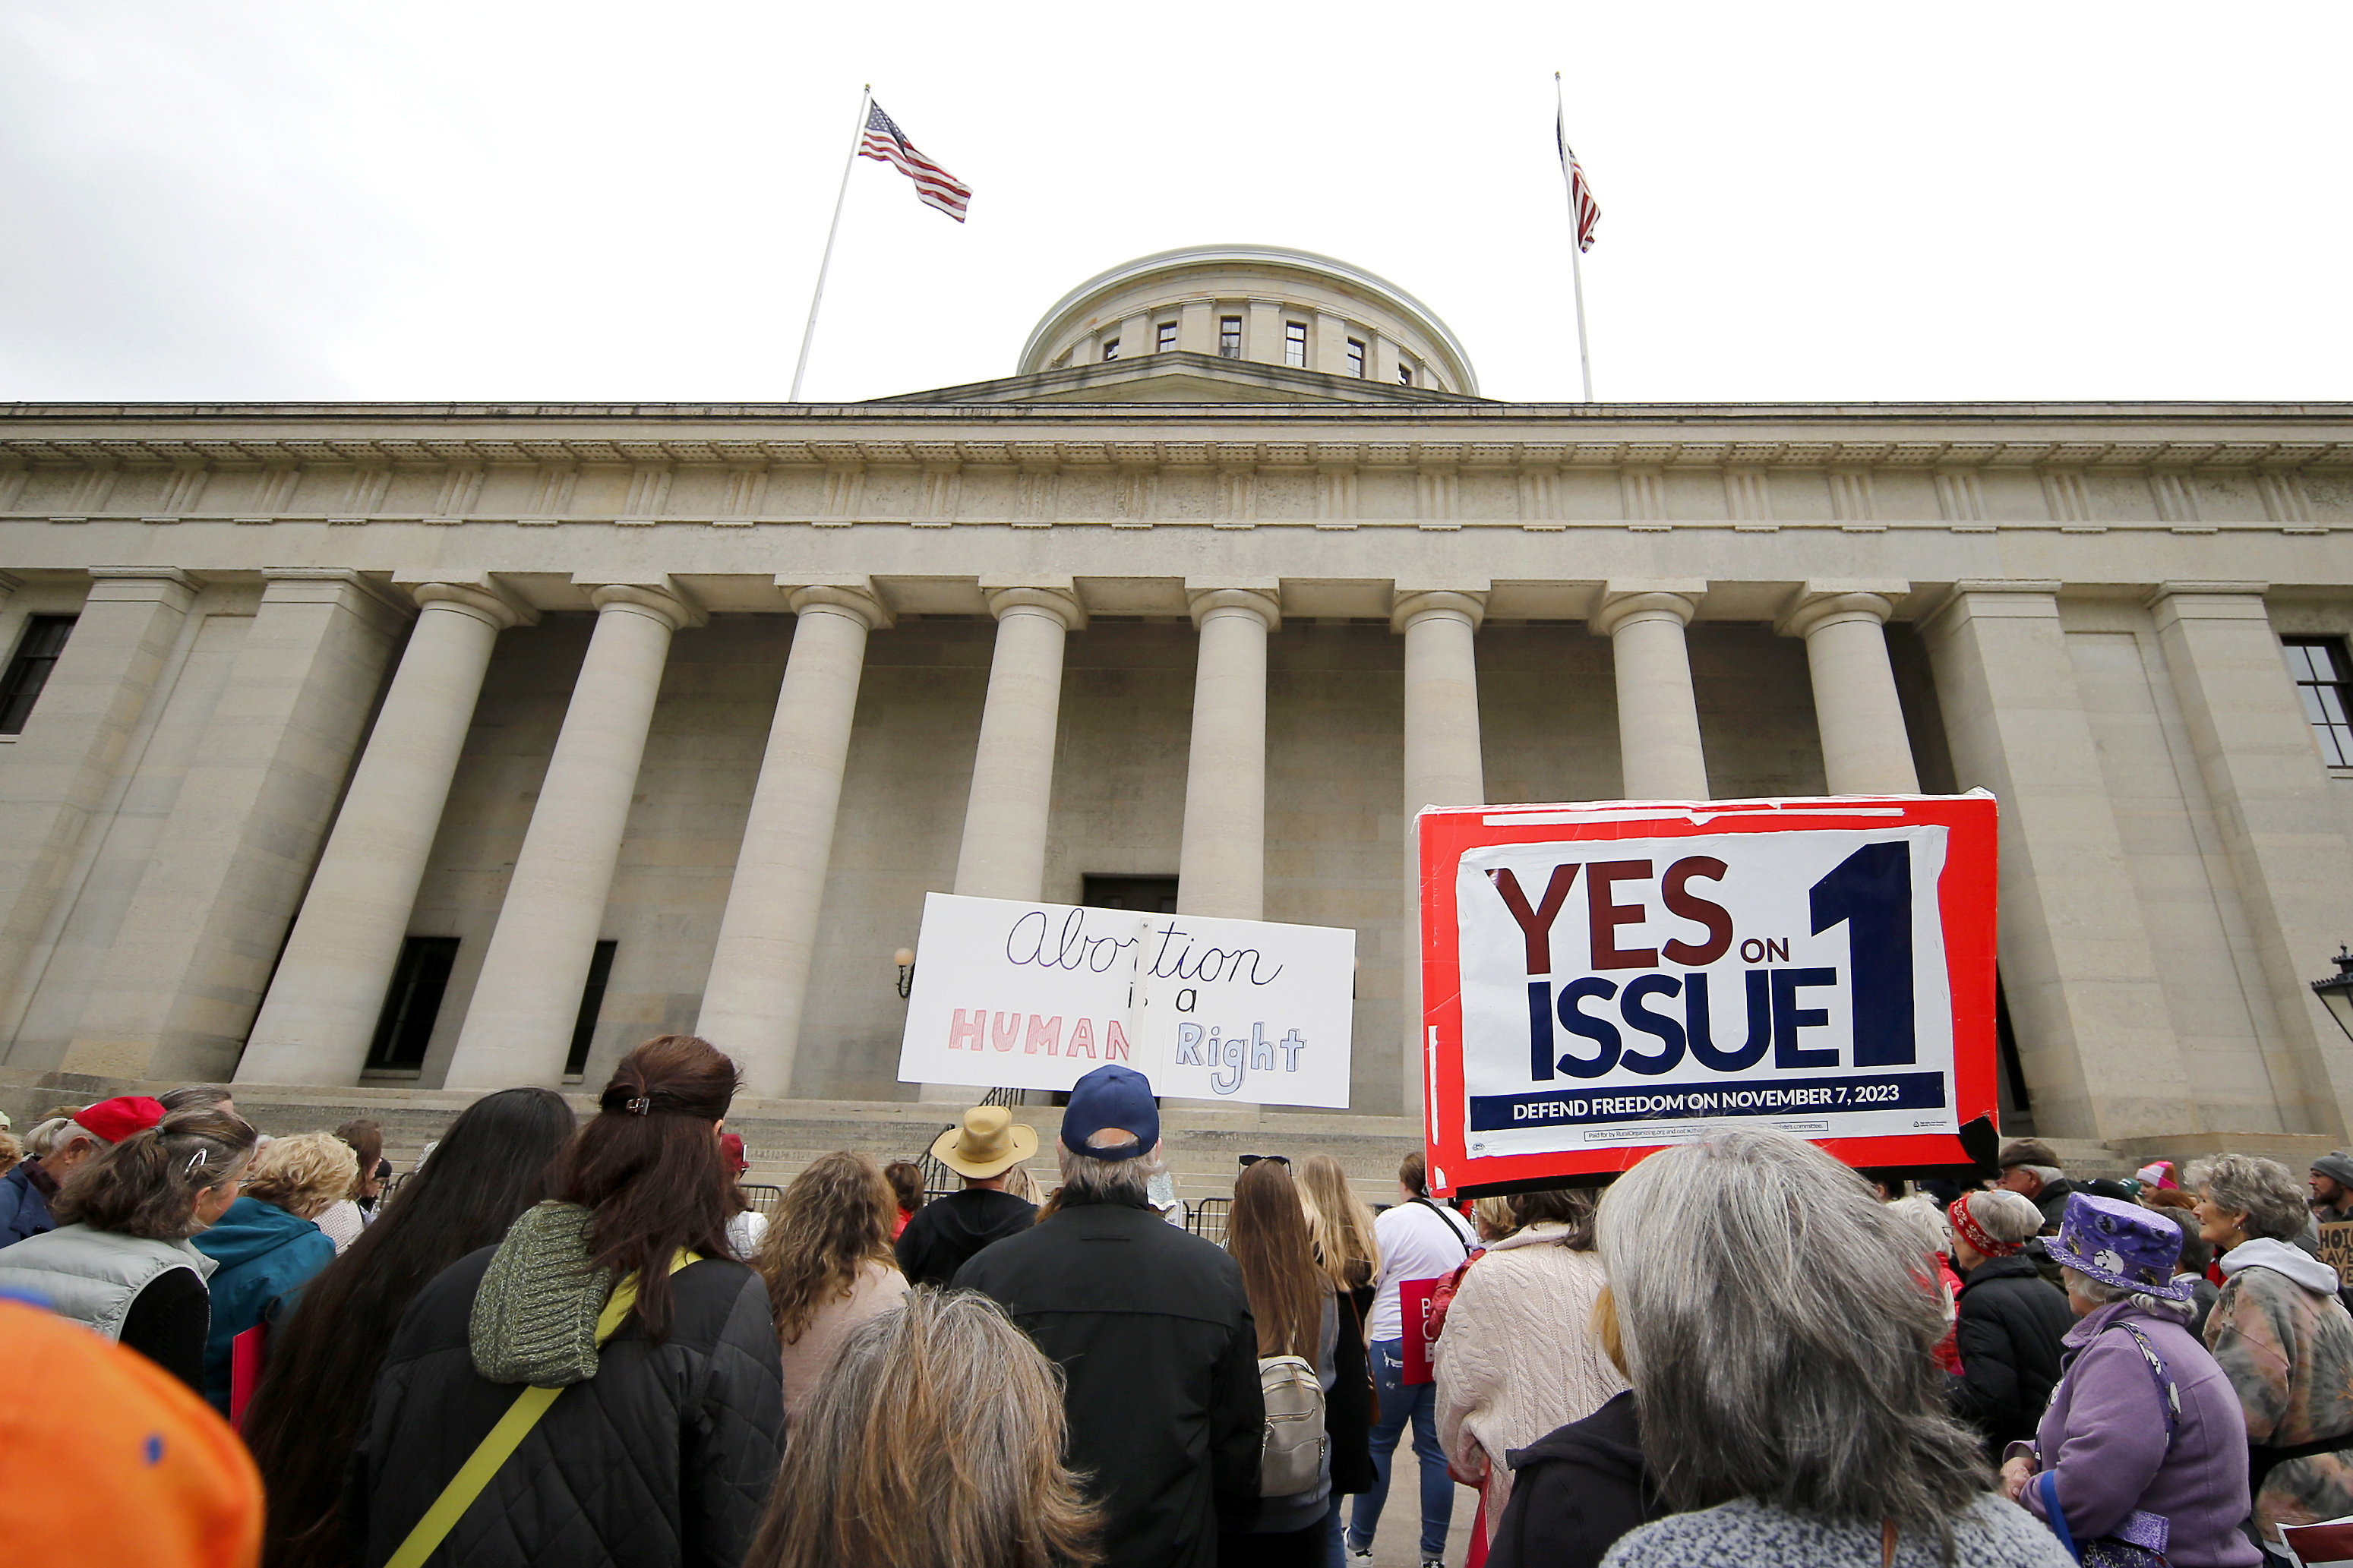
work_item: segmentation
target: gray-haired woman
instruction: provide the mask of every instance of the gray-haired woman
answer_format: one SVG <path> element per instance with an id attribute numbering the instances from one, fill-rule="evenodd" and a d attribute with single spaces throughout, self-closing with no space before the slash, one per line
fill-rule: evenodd
<path id="1" fill-rule="evenodd" d="M 2353 1321 L 2338 1299 L 2336 1271 L 2294 1245 L 2308 1218 L 2304 1184 L 2282 1163 L 2248 1155 L 2226 1154 L 2199 1163 L 2188 1173 L 2202 1238 L 2224 1250 L 2220 1267 L 2227 1279 L 2202 1330 L 2205 1342 L 2239 1394 L 2250 1443 L 2254 1518 L 2266 1542 L 2276 1542 L 2279 1525 L 2317 1522 L 2353 1513 Z"/>
<path id="2" fill-rule="evenodd" d="M 1928 1352 L 1944 1330 L 1941 1302 L 1923 1280 L 1912 1242 L 1856 1175 L 1810 1142 L 1762 1129 L 1727 1132 L 1650 1155 L 1607 1192 L 1599 1215 L 1598 1247 L 1613 1289 L 1647 1462 L 1675 1514 L 1625 1535 L 1604 1561 L 1611 1568 L 1669 1568 L 1714 1563 L 2068 1568 L 2071 1559 L 2040 1521 L 1996 1494 L 1976 1436 L 1945 1413 L 1941 1374 Z"/>

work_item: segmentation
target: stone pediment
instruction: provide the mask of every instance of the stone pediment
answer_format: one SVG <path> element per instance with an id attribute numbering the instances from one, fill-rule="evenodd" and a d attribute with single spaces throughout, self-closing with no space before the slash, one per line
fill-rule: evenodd
<path id="1" fill-rule="evenodd" d="M 1242 403 L 1479 404 L 1489 400 L 1461 395 L 1197 353 L 1174 351 L 873 399 L 879 404 L 1006 404 L 1010 403 L 1207 404 Z"/>

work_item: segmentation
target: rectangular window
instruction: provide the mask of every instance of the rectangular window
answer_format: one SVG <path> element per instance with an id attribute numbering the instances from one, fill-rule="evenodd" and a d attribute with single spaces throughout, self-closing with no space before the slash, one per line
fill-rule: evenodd
<path id="1" fill-rule="evenodd" d="M 586 1066 L 617 947 L 617 940 L 600 940 L 596 943 L 565 1068 L 565 1077 L 578 1077 L 585 1073 Z"/>
<path id="2" fill-rule="evenodd" d="M 1178 325 L 1176 321 L 1159 323 L 1156 329 L 1155 352 L 1162 353 L 1172 352 L 1177 348 Z"/>
<path id="3" fill-rule="evenodd" d="M 2283 638 L 2285 658 L 2325 763 L 2330 767 L 2353 767 L 2353 701 L 2348 701 L 2348 689 L 2353 687 L 2353 668 L 2348 662 L 2343 639 L 2328 637 L 2297 637 Z"/>
<path id="4" fill-rule="evenodd" d="M 1220 320 L 1219 347 L 1219 356 L 1238 360 L 1242 356 L 1242 319 L 1239 317 L 1225 317 Z"/>
<path id="5" fill-rule="evenodd" d="M 1362 342 L 1351 339 L 1346 342 L 1346 361 L 1349 374 L 1359 378 L 1365 377 L 1366 365 L 1366 345 Z"/>
<path id="6" fill-rule="evenodd" d="M 1172 914 L 1176 912 L 1178 879 L 1176 876 L 1113 876 L 1090 874 L 1082 877 L 1082 903 L 1088 907 Z"/>
<path id="7" fill-rule="evenodd" d="M 78 617 L 71 616 L 36 616 L 29 619 L 15 656 L 0 681 L 0 734 L 20 735 L 67 642 Z"/>
<path id="8" fill-rule="evenodd" d="M 1400 361 L 1398 371 L 1398 379 L 1400 384 L 1410 386 L 1414 384 L 1413 369 L 1409 362 Z"/>
<path id="9" fill-rule="evenodd" d="M 422 1066 L 449 980 L 459 943 L 457 938 L 409 936 L 404 942 L 365 1063 L 368 1068 L 415 1071 Z"/>
<path id="10" fill-rule="evenodd" d="M 1120 339 L 1113 338 L 1103 342 L 1101 357 L 1103 362 L 1116 361 L 1120 356 Z"/>
<path id="11" fill-rule="evenodd" d="M 1307 365 L 1307 328 L 1303 322 L 1287 322 L 1285 328 L 1284 362 L 1286 365 L 1303 368 Z"/>

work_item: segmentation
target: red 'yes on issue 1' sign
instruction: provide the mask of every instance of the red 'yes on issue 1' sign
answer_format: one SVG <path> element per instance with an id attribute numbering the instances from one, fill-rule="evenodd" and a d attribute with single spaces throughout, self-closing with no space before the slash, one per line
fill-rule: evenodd
<path id="1" fill-rule="evenodd" d="M 1982 792 L 1954 797 L 1842 797 L 1702 803 L 1625 803 L 1426 810 L 1419 817 L 1428 1152 L 1433 1190 L 1451 1193 L 1622 1170 L 1655 1148 L 1743 1125 L 1791 1131 L 1856 1166 L 1967 1164 L 1959 1129 L 1995 1111 L 1994 1011 L 1997 803 Z"/>

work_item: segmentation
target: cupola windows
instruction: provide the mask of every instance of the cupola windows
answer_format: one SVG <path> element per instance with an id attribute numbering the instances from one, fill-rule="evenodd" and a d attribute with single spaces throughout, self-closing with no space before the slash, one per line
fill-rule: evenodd
<path id="1" fill-rule="evenodd" d="M 1307 364 L 1307 328 L 1305 322 L 1291 321 L 1284 324 L 1284 363 L 1287 366 L 1305 368 Z"/>

